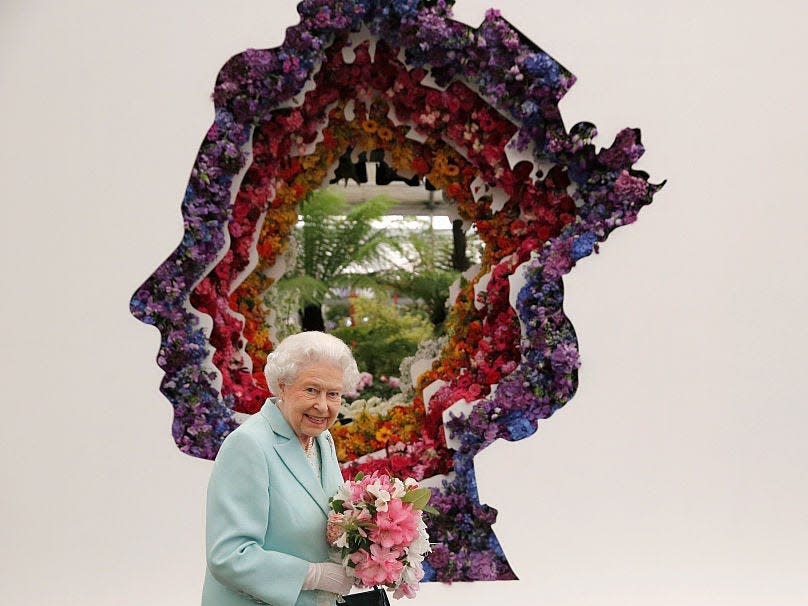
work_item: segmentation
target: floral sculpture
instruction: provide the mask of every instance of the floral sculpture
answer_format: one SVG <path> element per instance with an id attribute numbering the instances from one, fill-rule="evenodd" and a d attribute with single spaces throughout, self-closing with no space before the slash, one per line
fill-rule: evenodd
<path id="1" fill-rule="evenodd" d="M 182 452 L 211 460 L 241 415 L 254 413 L 270 393 L 261 371 L 273 343 L 273 310 L 267 306 L 267 292 L 283 271 L 283 256 L 297 216 L 296 205 L 309 192 L 324 185 L 343 151 L 384 149 L 386 161 L 400 174 L 419 175 L 441 190 L 457 217 L 474 224 L 485 245 L 483 261 L 460 285 L 450 308 L 447 333 L 431 366 L 398 398 L 354 412 L 353 423 L 334 429 L 346 476 L 377 471 L 429 481 L 437 488 L 430 504 L 438 511 L 426 516 L 433 549 L 423 564 L 425 581 L 516 579 L 491 528 L 497 511 L 478 502 L 473 457 L 496 439 L 517 440 L 527 436 L 575 394 L 579 361 L 576 333 L 563 310 L 563 276 L 621 225 L 632 223 L 660 187 L 632 167 L 643 152 L 638 129 L 623 129 L 608 148 L 595 149 L 595 126 L 581 122 L 566 130 L 557 105 L 575 78 L 492 9 L 477 29 L 451 19 L 451 3 L 443 0 L 305 0 L 298 5 L 301 23 L 288 29 L 281 48 L 246 51 L 230 59 L 220 71 L 214 92 L 215 118 L 200 147 L 181 206 L 186 233 L 177 249 L 133 295 L 131 312 L 161 331 L 158 365 L 166 372 L 160 389 L 174 406 L 173 436 Z"/>

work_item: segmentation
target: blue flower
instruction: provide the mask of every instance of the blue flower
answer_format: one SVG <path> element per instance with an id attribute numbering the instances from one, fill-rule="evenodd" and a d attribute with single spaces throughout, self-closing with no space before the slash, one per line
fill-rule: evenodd
<path id="1" fill-rule="evenodd" d="M 488 547 L 496 556 L 504 559 L 505 555 L 495 535 L 492 532 L 488 537 L 487 541 Z"/>
<path id="2" fill-rule="evenodd" d="M 415 15 L 418 11 L 418 0 L 393 0 L 393 5 L 397 13 L 402 17 Z"/>
<path id="3" fill-rule="evenodd" d="M 434 581 L 435 577 L 435 569 L 431 566 L 427 560 L 422 561 L 422 567 L 424 572 L 424 576 L 421 582 L 427 582 Z"/>
<path id="4" fill-rule="evenodd" d="M 594 245 L 597 240 L 596 236 L 590 232 L 586 232 L 574 240 L 572 247 L 572 258 L 576 261 L 591 254 L 593 250 Z"/>
<path id="5" fill-rule="evenodd" d="M 512 440 L 521 440 L 533 434 L 537 429 L 536 425 L 520 414 L 514 415 L 513 420 L 507 423 L 506 426 Z"/>
<path id="6" fill-rule="evenodd" d="M 540 79 L 543 83 L 554 86 L 559 83 L 559 72 L 558 65 L 550 56 L 543 52 L 539 51 L 528 56 L 524 63 L 525 70 L 531 75 Z"/>
<path id="7" fill-rule="evenodd" d="M 523 117 L 525 118 L 532 117 L 539 112 L 540 109 L 537 103 L 529 99 L 522 103 L 520 108 Z"/>

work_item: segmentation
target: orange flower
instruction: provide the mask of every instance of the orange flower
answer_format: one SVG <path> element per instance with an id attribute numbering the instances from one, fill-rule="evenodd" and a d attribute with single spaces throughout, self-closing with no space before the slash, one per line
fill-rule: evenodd
<path id="1" fill-rule="evenodd" d="M 459 167 L 453 164 L 449 164 L 444 167 L 442 172 L 446 175 L 452 177 L 458 175 L 460 171 Z"/>
<path id="2" fill-rule="evenodd" d="M 362 121 L 361 125 L 363 130 L 367 133 L 375 133 L 379 128 L 378 124 L 375 120 L 367 119 Z"/>
<path id="3" fill-rule="evenodd" d="M 393 137 L 393 132 L 390 128 L 384 127 L 380 127 L 377 132 L 378 137 L 385 142 L 390 141 Z"/>

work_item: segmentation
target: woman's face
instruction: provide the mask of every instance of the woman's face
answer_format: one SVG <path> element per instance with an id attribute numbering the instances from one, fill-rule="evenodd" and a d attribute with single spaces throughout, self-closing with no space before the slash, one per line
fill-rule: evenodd
<path id="1" fill-rule="evenodd" d="M 280 383 L 280 400 L 279 407 L 284 417 L 304 445 L 310 437 L 316 437 L 334 423 L 340 408 L 343 386 L 343 371 L 338 367 L 328 362 L 316 361 L 303 366 L 294 380 L 289 383 Z"/>

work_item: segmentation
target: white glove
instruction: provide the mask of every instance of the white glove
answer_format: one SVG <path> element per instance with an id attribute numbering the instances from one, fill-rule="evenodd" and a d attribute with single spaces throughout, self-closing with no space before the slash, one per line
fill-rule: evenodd
<path id="1" fill-rule="evenodd" d="M 353 578 L 347 575 L 342 565 L 330 562 L 324 562 L 322 563 L 310 563 L 309 568 L 302 587 L 303 590 L 310 590 L 317 589 L 341 595 L 347 595 L 350 591 L 353 584 Z"/>

